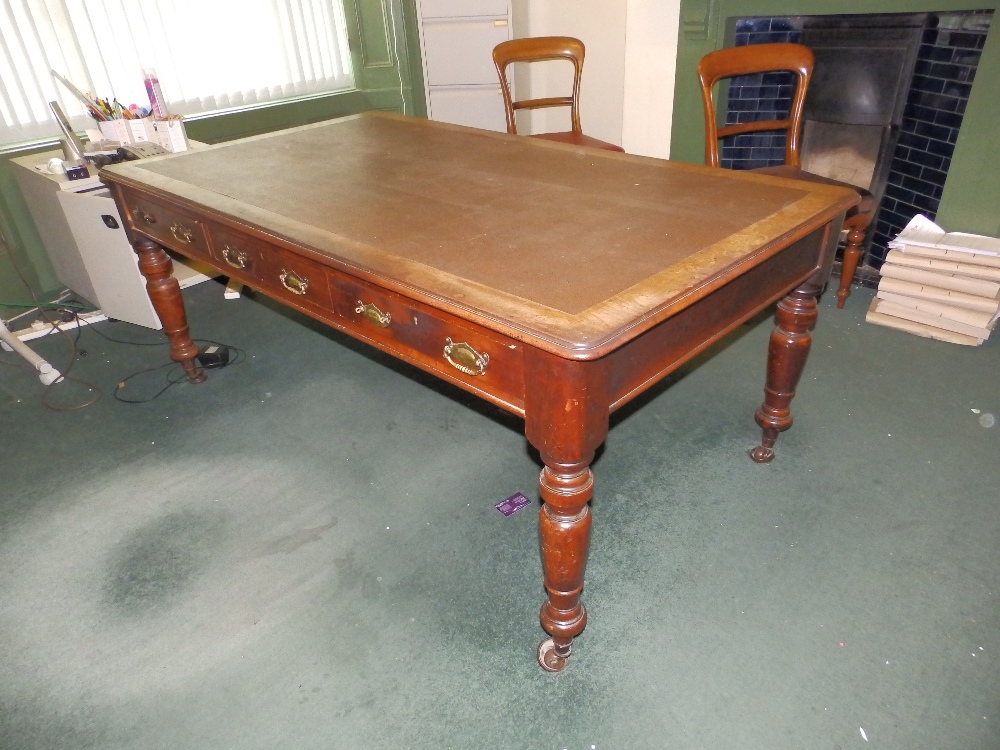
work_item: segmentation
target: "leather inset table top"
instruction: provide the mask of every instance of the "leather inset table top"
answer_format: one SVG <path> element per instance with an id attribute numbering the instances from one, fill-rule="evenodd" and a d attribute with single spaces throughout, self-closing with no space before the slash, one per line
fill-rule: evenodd
<path id="1" fill-rule="evenodd" d="M 619 326 L 697 287 L 798 229 L 821 210 L 834 217 L 849 201 L 832 188 L 570 146 L 386 115 L 366 114 L 222 144 L 172 157 L 134 162 L 109 168 L 166 195 L 188 200 L 351 268 L 418 289 L 429 296 L 488 311 L 519 327 L 530 327 L 546 316 L 600 318 L 578 328 L 583 340 L 601 336 L 594 328 Z"/>

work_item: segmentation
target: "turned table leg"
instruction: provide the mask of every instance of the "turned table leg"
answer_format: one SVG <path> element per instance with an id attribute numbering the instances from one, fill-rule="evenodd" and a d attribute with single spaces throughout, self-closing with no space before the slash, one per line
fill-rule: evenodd
<path id="1" fill-rule="evenodd" d="M 589 466 L 590 457 L 578 463 L 561 465 L 543 455 L 545 465 L 540 477 L 540 490 L 543 504 L 540 510 L 540 540 L 545 589 L 548 595 L 540 610 L 541 625 L 551 637 L 542 642 L 538 649 L 538 662 L 546 671 L 559 672 L 566 666 L 573 640 L 585 628 L 587 616 L 580 597 L 584 581 L 584 573 L 589 544 L 591 517 L 588 503 L 592 496 L 593 476 Z"/>
<path id="2" fill-rule="evenodd" d="M 190 383 L 202 383 L 206 378 L 206 373 L 195 365 L 195 357 L 199 349 L 190 337 L 183 300 L 179 284 L 172 274 L 172 261 L 162 247 L 147 238 L 140 237 L 132 243 L 139 258 L 139 269 L 145 278 L 148 295 L 170 342 L 170 358 L 181 364 Z"/>
<path id="3" fill-rule="evenodd" d="M 776 325 L 771 335 L 769 344 L 764 401 L 755 414 L 755 419 L 762 429 L 762 443 L 750 451 L 751 458 L 758 463 L 769 463 L 774 457 L 773 447 L 780 432 L 788 429 L 792 424 L 790 405 L 797 384 L 803 371 L 811 343 L 810 329 L 817 319 L 817 306 L 816 297 L 820 287 L 807 283 L 787 295 L 778 305 L 776 315 Z"/>
<path id="4" fill-rule="evenodd" d="M 838 308 L 843 308 L 846 300 L 851 294 L 850 289 L 862 251 L 867 229 L 872 217 L 870 212 L 866 214 L 858 214 L 846 220 L 844 226 L 848 230 L 846 243 L 843 256 L 839 285 L 836 295 Z"/>
<path id="5" fill-rule="evenodd" d="M 608 360 L 586 361 L 565 360 L 540 350 L 528 349 L 525 359 L 525 381 L 530 384 L 525 393 L 525 435 L 538 450 L 544 464 L 539 481 L 542 504 L 539 517 L 540 546 L 546 599 L 540 610 L 540 623 L 550 637 L 540 644 L 537 654 L 539 664 L 548 672 L 559 672 L 566 667 L 574 638 L 582 632 L 587 622 L 587 615 L 581 600 L 589 543 L 591 516 L 589 505 L 592 496 L 594 479 L 590 466 L 596 451 L 607 435 L 610 406 L 610 373 Z"/>

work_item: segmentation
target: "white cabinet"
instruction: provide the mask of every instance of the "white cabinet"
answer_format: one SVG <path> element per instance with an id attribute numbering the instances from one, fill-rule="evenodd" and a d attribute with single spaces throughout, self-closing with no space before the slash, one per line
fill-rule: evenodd
<path id="1" fill-rule="evenodd" d="M 63 156 L 61 151 L 12 159 L 18 183 L 59 281 L 78 295 L 98 307 L 107 317 L 158 330 L 161 325 L 146 292 L 145 281 L 138 268 L 138 258 L 127 239 L 115 202 L 94 173 L 86 179 L 70 181 L 64 174 L 51 174 L 45 165 L 50 158 Z M 215 270 L 190 260 L 173 257 L 174 275 L 183 289 L 219 274 Z"/>
<path id="2" fill-rule="evenodd" d="M 502 95 L 492 57 L 492 50 L 498 44 L 511 38 L 511 22 L 509 0 L 416 0 L 428 119 L 505 132 L 506 125 Z"/>

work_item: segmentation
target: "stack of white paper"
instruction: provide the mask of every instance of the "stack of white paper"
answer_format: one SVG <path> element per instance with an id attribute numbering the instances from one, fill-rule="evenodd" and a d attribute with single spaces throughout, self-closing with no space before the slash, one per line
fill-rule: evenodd
<path id="1" fill-rule="evenodd" d="M 988 338 L 1000 315 L 1000 239 L 957 232 L 948 233 L 924 216 L 918 214 L 889 245 L 890 250 L 880 270 L 881 277 L 877 292 L 865 320 L 874 324 L 895 328 L 935 339 L 966 345 L 978 345 Z"/>

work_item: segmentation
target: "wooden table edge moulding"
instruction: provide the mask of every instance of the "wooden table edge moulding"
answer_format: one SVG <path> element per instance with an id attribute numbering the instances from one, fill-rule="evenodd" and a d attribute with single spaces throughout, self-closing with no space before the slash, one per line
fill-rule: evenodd
<path id="1" fill-rule="evenodd" d="M 830 276 L 840 225 L 858 196 L 840 188 L 659 160 L 379 113 L 368 113 L 211 146 L 196 152 L 113 165 L 100 173 L 113 192 L 170 345 L 170 357 L 182 365 L 190 382 L 203 382 L 180 291 L 164 247 L 213 266 L 237 281 L 524 418 L 526 437 L 541 455 L 539 535 L 546 597 L 539 616 L 548 637 L 538 648 L 538 661 L 547 671 L 562 671 L 588 616 L 581 600 L 591 521 L 592 459 L 608 434 L 609 415 L 753 315 L 780 300 L 768 349 L 763 403 L 755 414 L 763 439 L 750 455 L 758 463 L 771 460 L 777 435 L 793 423 L 789 407 L 809 349 L 819 293 Z"/>

